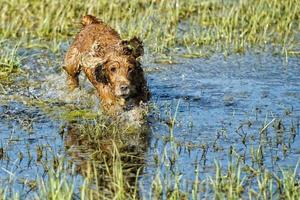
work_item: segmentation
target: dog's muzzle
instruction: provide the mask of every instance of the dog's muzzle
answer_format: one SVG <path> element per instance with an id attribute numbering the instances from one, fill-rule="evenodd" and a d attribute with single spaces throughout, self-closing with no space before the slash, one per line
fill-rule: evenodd
<path id="1" fill-rule="evenodd" d="M 131 92 L 130 86 L 127 84 L 121 84 L 121 85 L 117 87 L 115 93 L 116 91 L 116 96 L 121 97 L 126 99 L 127 98 L 130 96 Z"/>

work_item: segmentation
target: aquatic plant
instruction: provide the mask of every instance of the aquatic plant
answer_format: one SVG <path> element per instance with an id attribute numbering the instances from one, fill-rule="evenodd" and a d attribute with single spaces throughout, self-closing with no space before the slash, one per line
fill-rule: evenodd
<path id="1" fill-rule="evenodd" d="M 68 200 L 72 200 L 74 191 L 75 179 L 70 178 L 68 174 L 64 168 L 60 164 L 59 168 L 55 169 L 54 168 L 50 168 L 48 172 L 48 177 L 46 181 L 45 182 L 42 178 L 39 182 L 38 187 L 38 193 L 36 199 L 40 199 L 59 200 L 63 199 Z"/>

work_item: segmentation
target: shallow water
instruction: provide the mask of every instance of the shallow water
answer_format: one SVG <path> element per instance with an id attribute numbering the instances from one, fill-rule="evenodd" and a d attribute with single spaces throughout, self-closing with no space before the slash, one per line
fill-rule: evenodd
<path id="1" fill-rule="evenodd" d="M 281 168 L 295 167 L 300 155 L 300 139 L 299 135 L 300 111 L 300 80 L 300 58 L 289 58 L 287 63 L 284 58 L 264 53 L 248 53 L 244 55 L 233 55 L 225 58 L 221 55 L 215 55 L 206 59 L 184 59 L 178 58 L 176 64 L 163 65 L 154 63 L 154 58 L 146 57 L 144 62 L 145 70 L 152 96 L 152 102 L 155 106 L 149 120 L 150 139 L 145 154 L 146 164 L 139 180 L 141 195 L 148 199 L 149 188 L 158 171 L 171 186 L 173 176 L 180 174 L 183 181 L 182 188 L 190 189 L 195 176 L 195 167 L 198 166 L 200 171 L 199 178 L 203 179 L 207 176 L 213 175 L 215 169 L 214 162 L 220 162 L 222 166 L 226 166 L 231 158 L 241 158 L 248 165 L 268 168 L 272 171 L 277 171 Z M 34 180 L 38 177 L 45 177 L 45 167 L 39 159 L 38 148 L 42 148 L 47 155 L 43 155 L 43 160 L 53 160 L 57 155 L 69 157 L 64 142 L 60 134 L 66 122 L 63 117 L 65 113 L 78 109 L 89 109 L 97 112 L 98 102 L 89 83 L 83 79 L 82 89 L 70 94 L 66 91 L 65 78 L 61 69 L 62 55 L 53 55 L 46 51 L 23 51 L 28 56 L 25 62 L 23 75 L 19 77 L 13 85 L 4 85 L 0 95 L 0 147 L 5 151 L 0 161 L 0 186 L 11 184 L 13 189 L 20 192 L 26 198 L 31 188 L 24 186 L 22 180 Z M 251 149 L 263 149 L 263 159 L 254 161 L 250 156 Z M 166 158 L 164 163 L 156 164 L 155 157 Z M 170 128 L 170 121 L 176 116 L 174 128 Z"/>
<path id="2" fill-rule="evenodd" d="M 300 152 L 299 124 L 300 116 L 300 81 L 299 58 L 290 58 L 287 64 L 282 58 L 266 54 L 248 53 L 242 56 L 234 55 L 226 58 L 216 55 L 208 59 L 179 60 L 180 64 L 167 66 L 157 73 L 153 72 L 148 75 L 150 86 L 154 99 L 164 113 L 164 104 L 170 104 L 173 109 L 173 116 L 176 105 L 178 105 L 177 124 L 174 129 L 174 135 L 178 142 L 177 149 L 190 149 L 186 146 L 191 146 L 190 150 L 181 150 L 176 163 L 177 173 L 182 175 L 182 180 L 186 179 L 190 186 L 195 177 L 194 166 L 199 165 L 201 179 L 215 170 L 213 162 L 220 162 L 222 166 L 226 166 L 230 159 L 229 153 L 233 148 L 238 158 L 242 157 L 245 163 L 250 166 L 259 165 L 250 158 L 251 147 L 256 150 L 263 146 L 264 152 L 262 162 L 258 164 L 274 171 L 281 169 L 294 168 L 299 160 Z M 148 162 L 154 164 L 153 154 L 162 155 L 166 145 L 161 142 L 157 142 L 155 138 L 162 142 L 162 137 L 169 135 L 167 128 L 154 123 L 154 132 L 148 153 Z M 275 125 L 280 120 L 284 126 L 281 131 Z M 145 173 L 155 173 L 150 164 Z M 169 167 L 161 167 L 162 174 L 167 173 Z M 270 122 L 263 134 L 259 131 Z M 167 149 L 172 148 L 167 145 Z"/>

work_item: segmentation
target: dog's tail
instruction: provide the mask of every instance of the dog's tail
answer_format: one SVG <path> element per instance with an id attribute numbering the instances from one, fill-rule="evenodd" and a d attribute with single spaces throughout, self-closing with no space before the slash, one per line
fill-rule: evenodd
<path id="1" fill-rule="evenodd" d="M 96 24 L 101 22 L 101 20 L 100 20 L 94 16 L 90 15 L 86 15 L 82 17 L 81 22 L 81 23 L 83 26 L 84 27 L 91 24 Z"/>

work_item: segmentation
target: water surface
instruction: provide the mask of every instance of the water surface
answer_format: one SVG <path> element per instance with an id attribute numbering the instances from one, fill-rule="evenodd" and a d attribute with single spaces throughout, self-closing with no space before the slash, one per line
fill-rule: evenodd
<path id="1" fill-rule="evenodd" d="M 215 55 L 208 58 L 190 59 L 176 58 L 176 64 L 160 64 L 154 63 L 154 59 L 146 56 L 143 64 L 152 96 L 151 102 L 155 105 L 149 117 L 149 128 L 150 132 L 149 141 L 144 153 L 146 164 L 139 180 L 141 195 L 146 198 L 150 198 L 147 194 L 157 173 L 171 185 L 173 177 L 181 174 L 182 188 L 190 191 L 192 183 L 195 179 L 195 168 L 199 167 L 199 176 L 202 181 L 205 177 L 214 175 L 215 167 L 214 163 L 219 161 L 222 166 L 226 166 L 231 158 L 240 158 L 246 165 L 266 168 L 275 172 L 281 168 L 286 169 L 295 167 L 300 155 L 299 125 L 300 121 L 300 69 L 300 59 L 291 57 L 287 63 L 284 58 L 266 53 L 249 53 L 242 55 L 233 55 L 226 57 Z M 24 60 L 23 73 L 12 85 L 4 85 L 0 95 L 0 147 L 5 151 L 0 161 L 0 186 L 4 187 L 10 184 L 14 190 L 20 192 L 23 197 L 27 197 L 30 188 L 24 184 L 22 180 L 33 180 L 46 174 L 44 163 L 57 157 L 69 157 L 65 142 L 60 133 L 66 129 L 65 113 L 78 109 L 86 109 L 97 111 L 99 103 L 93 94 L 94 90 L 88 82 L 82 77 L 82 89 L 71 93 L 67 92 L 64 75 L 60 67 L 62 59 L 61 55 L 54 55 L 46 51 L 23 51 L 28 57 Z M 263 154 L 262 160 L 253 160 L 250 152 L 262 148 Z M 44 154 L 42 160 L 39 160 L 39 148 L 43 149 Z M 157 156 L 161 159 L 166 158 L 164 163 L 156 163 Z M 175 119 L 175 126 L 170 129 L 170 120 Z"/>

